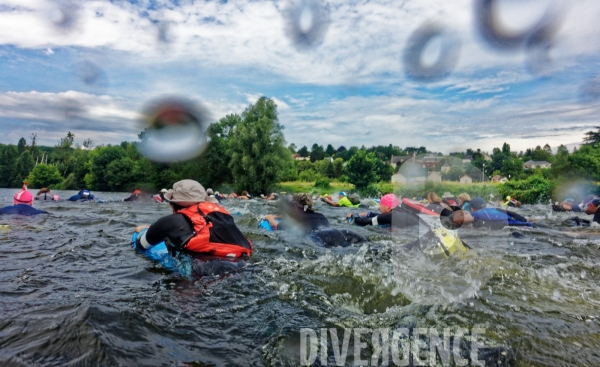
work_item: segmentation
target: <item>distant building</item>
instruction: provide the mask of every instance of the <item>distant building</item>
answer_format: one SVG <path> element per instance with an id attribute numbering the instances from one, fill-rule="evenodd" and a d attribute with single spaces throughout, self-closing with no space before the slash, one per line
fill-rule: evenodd
<path id="1" fill-rule="evenodd" d="M 462 160 L 463 163 L 470 163 L 472 161 L 473 157 L 472 155 L 466 155 Z"/>
<path id="2" fill-rule="evenodd" d="M 460 179 L 460 183 L 463 184 L 471 184 L 473 181 L 471 177 L 465 174 Z"/>
<path id="3" fill-rule="evenodd" d="M 508 179 L 507 178 L 500 175 L 494 175 L 491 180 L 495 183 L 503 183 L 508 181 Z"/>
<path id="4" fill-rule="evenodd" d="M 311 158 L 307 157 L 301 157 L 300 154 L 292 154 L 292 158 L 295 160 L 308 160 Z"/>
<path id="5" fill-rule="evenodd" d="M 396 156 L 392 155 L 391 157 L 390 164 L 395 167 L 398 167 L 411 158 L 413 158 L 413 156 Z"/>
<path id="6" fill-rule="evenodd" d="M 551 168 L 551 163 L 550 163 L 546 161 L 537 161 L 529 160 L 523 164 L 524 169 L 532 169 L 541 168 L 546 169 Z"/>
<path id="7" fill-rule="evenodd" d="M 436 182 L 440 182 L 442 181 L 440 172 L 434 171 L 432 171 L 427 177 L 426 181 Z"/>
<path id="8" fill-rule="evenodd" d="M 450 165 L 447 164 L 449 163 L 443 163 L 445 164 L 441 166 L 441 172 L 447 173 L 450 169 Z"/>
<path id="9" fill-rule="evenodd" d="M 482 158 L 483 156 L 484 160 L 488 161 L 492 161 L 492 158 L 486 153 L 482 153 Z"/>

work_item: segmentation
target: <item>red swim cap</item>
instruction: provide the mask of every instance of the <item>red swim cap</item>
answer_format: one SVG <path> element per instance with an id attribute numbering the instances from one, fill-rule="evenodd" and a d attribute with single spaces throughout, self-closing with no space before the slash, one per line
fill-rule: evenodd
<path id="1" fill-rule="evenodd" d="M 394 194 L 385 194 L 380 200 L 380 204 L 388 207 L 393 209 L 394 208 L 398 206 L 399 202 L 398 197 Z"/>
<path id="2" fill-rule="evenodd" d="M 22 204 L 32 205 L 33 200 L 33 196 L 32 195 L 29 191 L 25 190 L 21 190 L 14 195 L 13 201 L 13 205 Z"/>

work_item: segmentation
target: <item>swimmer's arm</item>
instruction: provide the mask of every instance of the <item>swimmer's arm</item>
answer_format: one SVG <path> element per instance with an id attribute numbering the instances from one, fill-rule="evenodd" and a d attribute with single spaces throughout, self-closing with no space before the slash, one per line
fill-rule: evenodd
<path id="1" fill-rule="evenodd" d="M 134 231 L 138 233 L 143 229 L 146 228 L 146 229 L 150 227 L 150 225 L 146 224 L 142 224 L 144 225 L 140 225 L 136 227 Z"/>
<path id="2" fill-rule="evenodd" d="M 270 214 L 268 215 L 266 215 L 265 218 L 269 223 L 271 227 L 272 228 L 276 230 L 278 228 L 279 222 L 275 219 L 280 217 Z"/>

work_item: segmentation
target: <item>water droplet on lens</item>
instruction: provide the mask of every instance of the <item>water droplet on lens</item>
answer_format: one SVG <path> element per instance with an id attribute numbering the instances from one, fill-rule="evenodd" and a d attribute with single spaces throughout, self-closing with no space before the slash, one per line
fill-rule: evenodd
<path id="1" fill-rule="evenodd" d="M 66 0 L 61 0 L 51 3 L 51 4 L 47 14 L 48 19 L 57 30 L 64 32 L 70 32 L 77 26 L 79 18 L 79 11 L 80 9 L 78 4 L 72 1 Z"/>
<path id="2" fill-rule="evenodd" d="M 499 8 L 500 0 L 475 0 L 474 5 L 474 11 L 475 23 L 478 31 L 482 38 L 491 46 L 500 49 L 506 50 L 519 48 L 533 35 L 540 32 L 544 32 L 544 29 L 555 28 L 558 24 L 558 19 L 557 15 L 560 11 L 558 3 L 551 3 L 548 8 L 537 22 L 523 30 L 515 30 L 511 29 L 505 24 L 501 20 Z M 511 18 L 521 18 L 516 15 Z"/>
<path id="3" fill-rule="evenodd" d="M 585 82 L 581 89 L 581 97 L 583 102 L 594 102 L 600 100 L 600 75 L 599 75 Z"/>
<path id="4" fill-rule="evenodd" d="M 438 80 L 448 75 L 455 68 L 460 52 L 460 41 L 454 37 L 446 30 L 442 26 L 428 22 L 416 29 L 409 38 L 405 49 L 403 57 L 405 69 L 408 76 L 419 81 L 428 82 Z M 434 61 L 430 56 L 432 53 L 436 53 L 437 57 Z M 437 52 L 429 50 L 434 48 L 429 46 L 437 46 Z"/>
<path id="5" fill-rule="evenodd" d="M 322 42 L 329 26 L 329 15 L 327 9 L 319 2 L 315 0 L 301 0 L 290 5 L 285 14 L 287 22 L 286 27 L 286 32 L 297 48 L 309 48 L 317 45 Z"/>
<path id="6" fill-rule="evenodd" d="M 85 60 L 78 65 L 78 75 L 82 83 L 88 86 L 95 87 L 99 87 L 107 85 L 107 80 L 106 75 L 102 69 L 96 64 L 88 60 Z"/>
<path id="7" fill-rule="evenodd" d="M 149 159 L 158 162 L 171 162 L 188 160 L 202 153 L 206 146 L 205 130 L 209 120 L 208 113 L 202 106 L 187 100 L 171 98 L 166 98 L 154 102 L 149 105 L 144 114 L 145 130 L 141 142 L 138 146 L 138 151 Z"/>

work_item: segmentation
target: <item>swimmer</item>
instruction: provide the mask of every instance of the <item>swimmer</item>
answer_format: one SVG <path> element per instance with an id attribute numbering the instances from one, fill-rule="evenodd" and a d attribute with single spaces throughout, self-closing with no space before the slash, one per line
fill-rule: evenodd
<path id="1" fill-rule="evenodd" d="M 575 200 L 571 198 L 566 198 L 565 200 L 560 203 L 556 205 L 552 205 L 552 210 L 558 212 L 566 212 L 570 211 L 577 212 L 582 212 L 583 202 L 579 205 L 575 204 Z"/>
<path id="2" fill-rule="evenodd" d="M 457 198 L 460 209 L 469 212 L 470 210 L 470 206 L 471 198 L 469 194 L 465 193 L 460 193 Z"/>
<path id="3" fill-rule="evenodd" d="M 445 192 L 442 196 L 442 202 L 448 206 L 452 211 L 460 210 L 459 204 L 458 200 L 454 197 L 454 195 L 449 192 Z"/>
<path id="4" fill-rule="evenodd" d="M 507 195 L 506 200 L 502 205 L 504 206 L 515 207 L 519 207 L 522 205 L 521 202 L 510 196 L 508 196 Z"/>
<path id="5" fill-rule="evenodd" d="M 457 228 L 467 224 L 472 223 L 474 227 L 484 227 L 494 229 L 501 229 L 507 226 L 527 226 L 531 227 L 533 225 L 526 218 L 516 213 L 510 211 L 506 211 L 494 208 L 487 208 L 484 198 L 476 197 L 471 200 L 469 212 L 465 211 L 455 211 L 450 217 L 447 223 L 452 224 Z"/>
<path id="6" fill-rule="evenodd" d="M 13 198 L 13 206 L 9 206 L 0 208 L 0 214 L 11 214 L 28 215 L 47 214 L 47 211 L 38 210 L 32 207 L 33 203 L 33 196 L 27 189 L 27 183 L 25 183 L 20 191 L 15 194 Z"/>
<path id="7" fill-rule="evenodd" d="M 583 205 L 583 209 L 586 214 L 590 215 L 594 215 L 593 220 L 593 222 L 595 222 L 600 224 L 600 198 L 595 196 L 588 196 L 584 201 Z"/>
<path id="8" fill-rule="evenodd" d="M 172 207 L 172 214 L 161 218 L 151 225 L 140 225 L 134 230 L 140 234 L 136 240 L 136 248 L 142 252 L 164 241 L 170 250 L 183 252 L 194 256 L 194 260 L 200 260 L 194 266 L 195 275 L 217 275 L 224 270 L 229 271 L 233 267 L 237 268 L 245 266 L 245 260 L 251 256 L 252 250 L 252 245 L 235 224 L 233 219 L 227 211 L 219 205 L 217 200 L 208 196 L 203 186 L 194 180 L 182 180 L 174 184 L 172 189 L 163 195 Z M 208 268 L 213 269 L 211 274 L 204 274 L 208 261 L 212 264 Z M 219 264 L 211 263 L 218 260 Z"/>
<path id="9" fill-rule="evenodd" d="M 123 201 L 137 201 L 142 193 L 140 190 L 136 190 L 128 197 L 123 199 Z"/>
<path id="10" fill-rule="evenodd" d="M 164 194 L 168 191 L 164 188 L 157 194 L 153 195 L 154 202 L 155 201 L 160 203 L 165 202 Z"/>
<path id="11" fill-rule="evenodd" d="M 443 202 L 443 201 L 438 195 L 433 192 L 429 192 L 426 197 L 428 204 L 424 207 L 427 209 L 433 211 L 437 213 L 441 216 L 447 216 L 451 215 L 453 211 L 451 207 L 447 204 Z"/>
<path id="12" fill-rule="evenodd" d="M 60 200 L 58 195 L 53 195 L 48 188 L 43 188 L 38 191 L 38 192 L 35 198 L 34 197 L 35 200 L 52 201 L 56 201 Z"/>
<path id="13" fill-rule="evenodd" d="M 76 195 L 71 196 L 68 200 L 71 201 L 76 201 L 80 200 L 85 201 L 94 199 L 94 195 L 91 194 L 90 190 L 86 188 L 82 188 Z"/>
<path id="14" fill-rule="evenodd" d="M 261 199 L 262 198 L 266 200 L 278 200 L 280 195 L 274 192 L 269 195 L 270 196 L 261 195 Z"/>
<path id="15" fill-rule="evenodd" d="M 321 199 L 324 202 L 332 206 L 339 207 L 348 207 L 357 208 L 360 206 L 360 202 L 356 203 L 351 202 L 348 196 L 345 192 L 342 191 L 338 193 L 339 198 L 338 202 L 334 202 L 329 196 L 327 196 Z"/>
<path id="16" fill-rule="evenodd" d="M 370 212 L 366 213 L 362 213 L 356 216 L 350 213 L 346 216 L 347 220 L 354 222 L 355 225 L 362 226 L 372 225 L 375 226 L 391 226 L 395 228 L 404 228 L 421 224 L 418 216 L 399 206 L 399 200 L 395 194 L 385 194 L 380 200 L 379 210 L 380 214 Z"/>
<path id="17" fill-rule="evenodd" d="M 284 208 L 288 218 L 284 218 L 270 214 L 265 217 L 273 230 L 281 230 L 292 229 L 294 226 L 294 222 L 307 232 L 313 241 L 328 247 L 338 246 L 345 247 L 351 244 L 366 242 L 366 238 L 348 230 L 339 230 L 332 228 L 326 217 L 322 214 L 314 211 L 312 197 L 305 193 L 299 193 L 293 195 L 291 202 Z M 282 219 L 280 222 L 276 219 Z"/>

